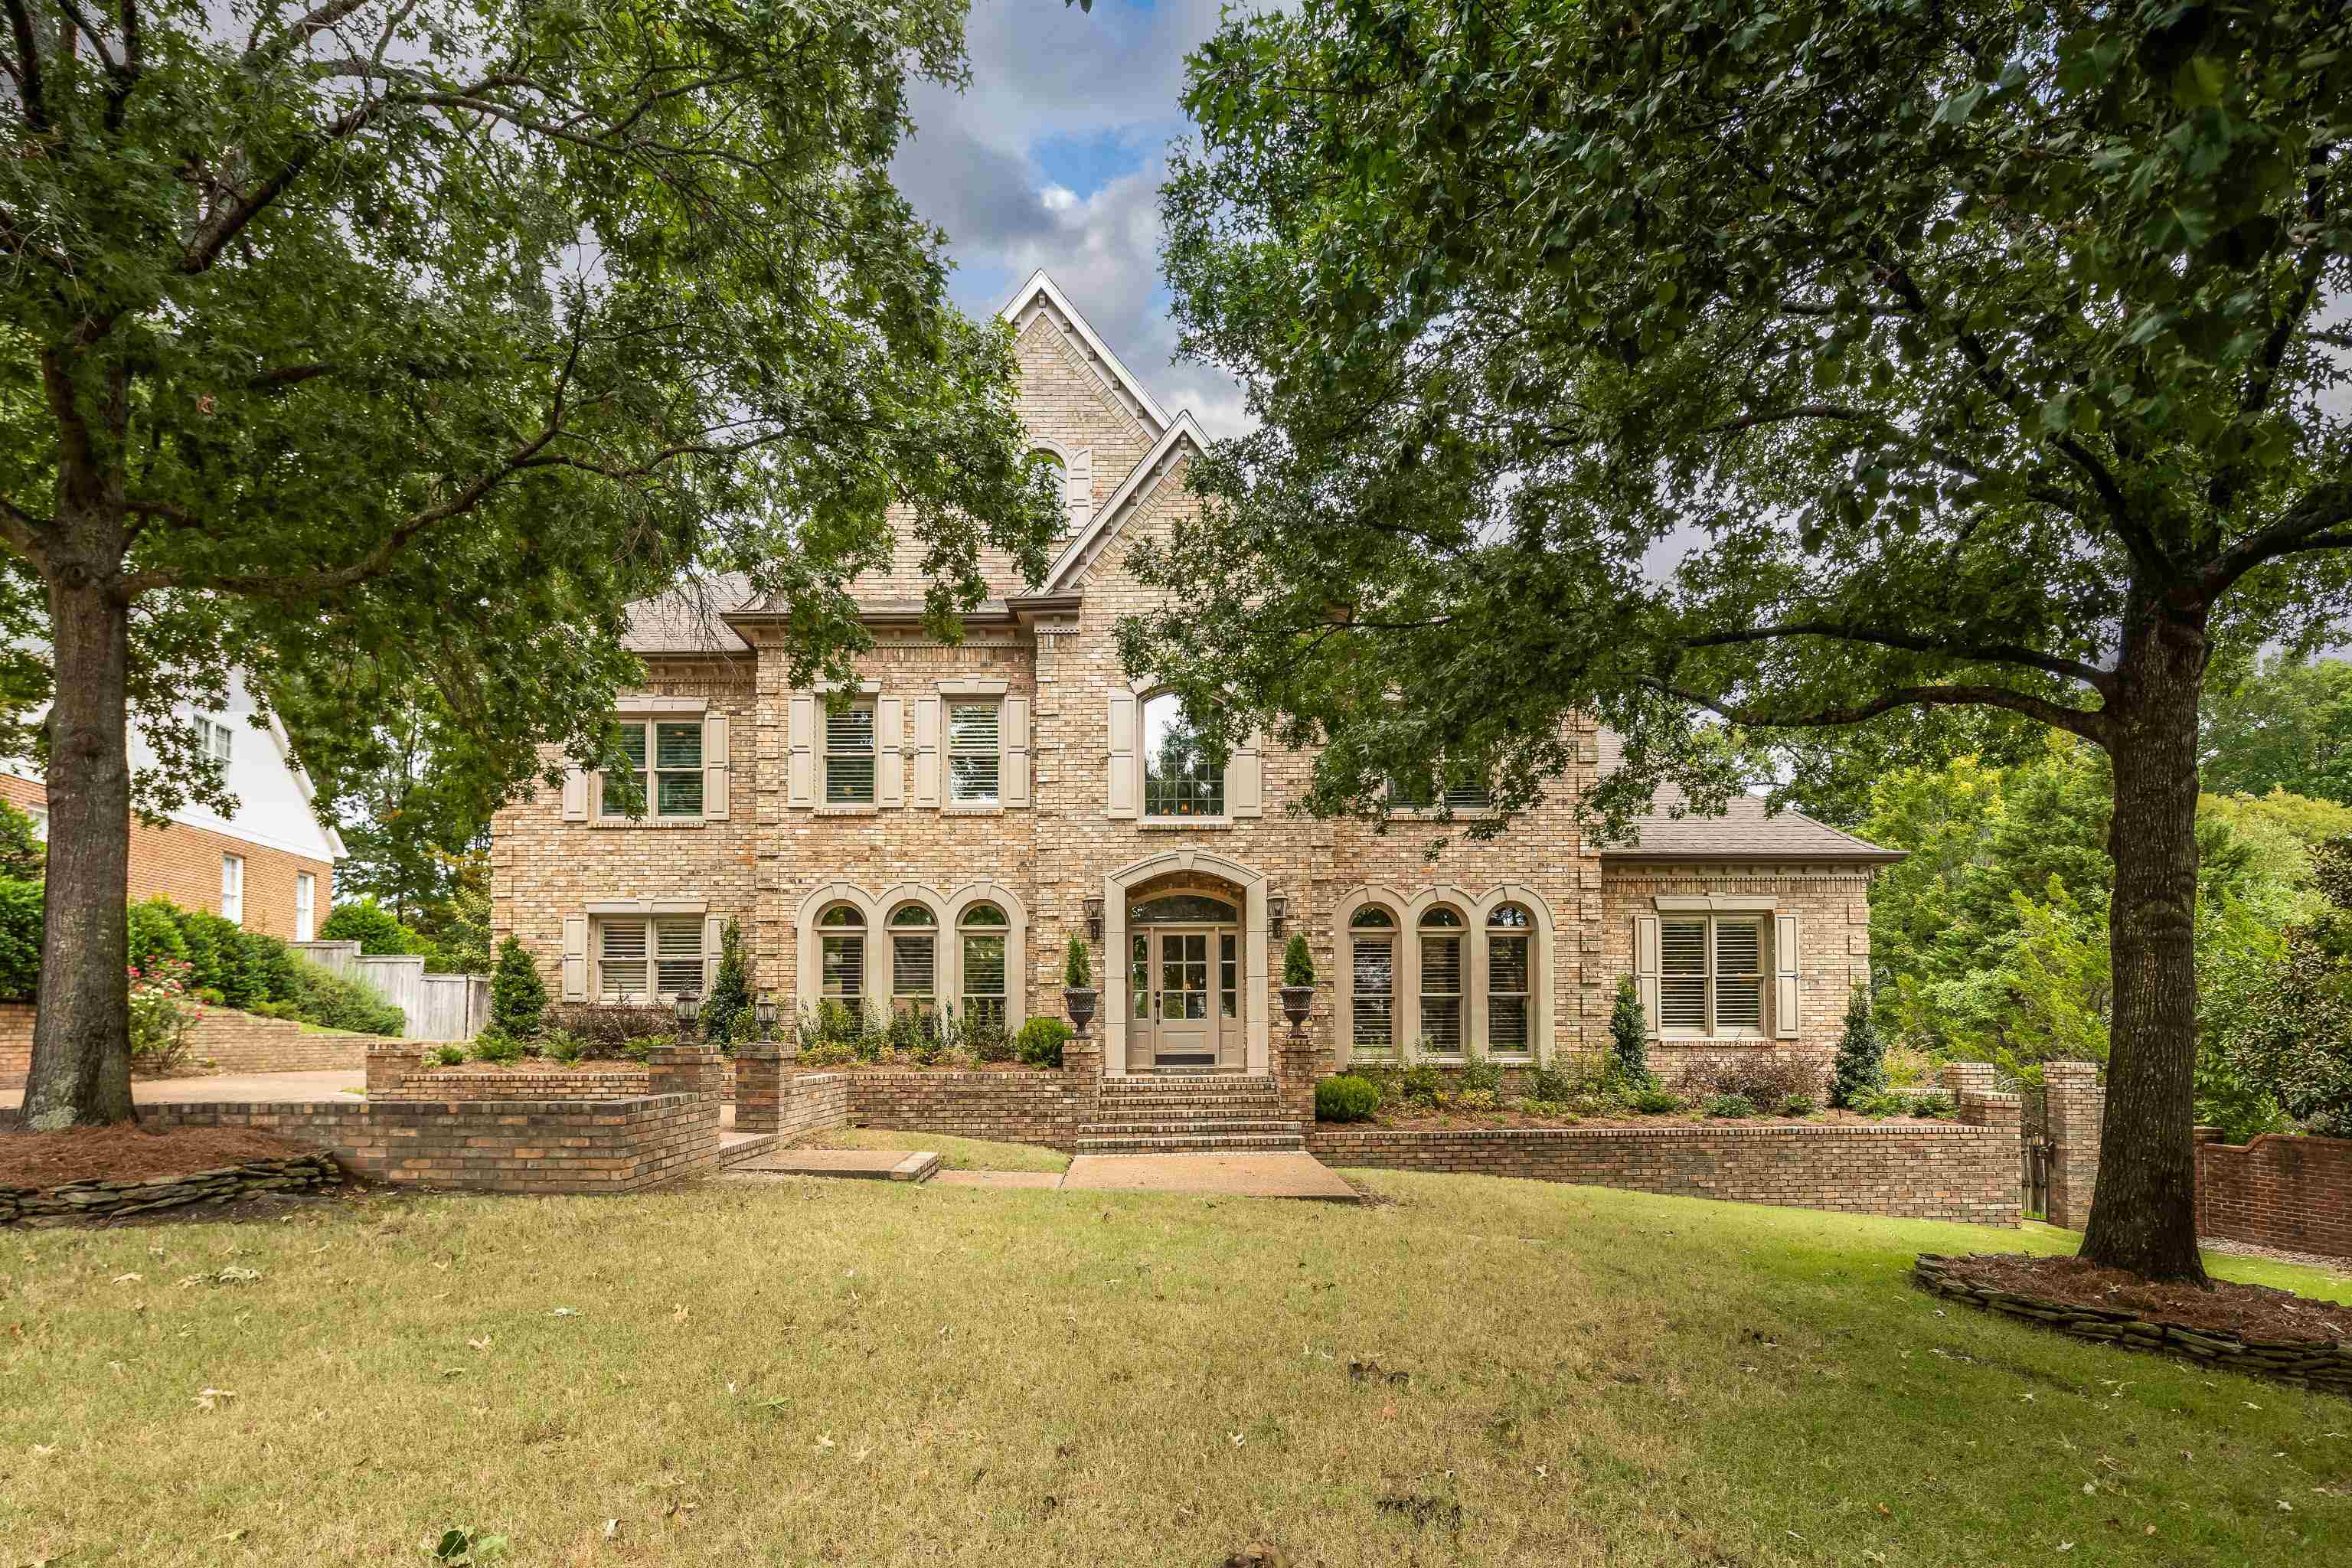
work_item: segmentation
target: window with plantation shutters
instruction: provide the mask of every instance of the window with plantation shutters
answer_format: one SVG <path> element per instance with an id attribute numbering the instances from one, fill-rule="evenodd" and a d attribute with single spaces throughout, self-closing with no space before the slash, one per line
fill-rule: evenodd
<path id="1" fill-rule="evenodd" d="M 906 905 L 891 914 L 892 999 L 921 1006 L 929 1005 L 936 997 L 937 924 L 929 910 L 919 905 Z"/>
<path id="2" fill-rule="evenodd" d="M 698 915 L 679 918 L 656 920 L 654 923 L 656 993 L 667 997 L 702 990 L 704 974 L 704 920 Z"/>
<path id="3" fill-rule="evenodd" d="M 1502 904 L 1487 916 L 1486 1016 L 1488 1050 L 1497 1056 L 1528 1055 L 1530 1049 L 1529 1009 L 1531 986 L 1532 920 L 1528 910 L 1518 904 Z"/>
<path id="4" fill-rule="evenodd" d="M 1765 973 L 1762 922 L 1755 919 L 1696 918 L 1661 919 L 1659 928 L 1659 1026 L 1661 1034 L 1690 1036 L 1751 1036 L 1761 1032 Z"/>
<path id="5" fill-rule="evenodd" d="M 1706 990 L 1707 921 L 1664 921 L 1660 925 L 1659 1026 L 1665 1033 L 1705 1034 L 1707 1027 Z"/>
<path id="6" fill-rule="evenodd" d="M 600 917 L 595 921 L 595 994 L 642 1002 L 670 997 L 704 989 L 706 947 L 704 917 L 698 915 L 658 917 Z"/>
<path id="7" fill-rule="evenodd" d="M 1394 1014 L 1395 919 L 1385 910 L 1373 905 L 1359 910 L 1350 921 L 1350 1039 L 1355 1054 L 1376 1058 L 1393 1054 L 1395 1047 Z"/>
<path id="8" fill-rule="evenodd" d="M 864 702 L 824 714 L 824 800 L 827 805 L 876 803 L 875 710 L 871 702 Z"/>
<path id="9" fill-rule="evenodd" d="M 821 952 L 820 995 L 853 1005 L 864 995 L 866 923 L 863 916 L 855 907 L 837 905 L 820 915 Z"/>
<path id="10" fill-rule="evenodd" d="M 1421 1032 L 1429 1048 L 1441 1055 L 1460 1052 L 1463 1040 L 1463 942 L 1461 916 L 1440 905 L 1424 914 L 1418 932 L 1420 954 Z"/>
<path id="11" fill-rule="evenodd" d="M 647 990 L 648 963 L 646 922 L 641 920 L 607 920 L 600 922 L 595 988 L 600 995 L 642 996 Z"/>
<path id="12" fill-rule="evenodd" d="M 1719 1035 L 1756 1033 L 1761 1028 L 1763 976 L 1760 925 L 1748 921 L 1717 921 L 1714 922 L 1714 998 L 1715 1007 L 1714 1032 Z"/>
<path id="13" fill-rule="evenodd" d="M 1000 799 L 1001 748 L 1001 706 L 997 701 L 957 702 L 948 706 L 949 781 L 950 805 L 995 805 Z"/>
<path id="14" fill-rule="evenodd" d="M 1001 1030 L 1006 1023 L 1006 921 L 1003 911 L 993 904 L 971 905 L 960 921 L 961 952 L 961 1004 L 966 1019 Z"/>

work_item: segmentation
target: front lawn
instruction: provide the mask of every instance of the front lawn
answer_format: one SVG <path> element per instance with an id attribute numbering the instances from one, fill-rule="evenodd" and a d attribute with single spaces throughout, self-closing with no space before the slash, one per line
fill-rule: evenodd
<path id="1" fill-rule="evenodd" d="M 2352 1402 L 2174 1365 L 1939 1305 L 1905 1282 L 1915 1252 L 2066 1247 L 2063 1235 L 1867 1219 L 1485 1178 L 1369 1173 L 1381 1207 L 816 1181 L 707 1185 L 623 1199 L 382 1198 L 274 1224 L 11 1235 L 0 1309 L 0 1561 L 240 1564 L 417 1562 L 416 1542 L 454 1524 L 507 1534 L 514 1563 L 1215 1563 L 1255 1542 L 1296 1563 L 2215 1563 L 2326 1562 L 2352 1554 Z M 2352 1280 L 2225 1258 L 2219 1271 L 2352 1298 Z"/>
<path id="2" fill-rule="evenodd" d="M 795 1142 L 796 1147 L 939 1152 L 942 1169 L 1026 1173 L 1059 1173 L 1067 1169 L 1071 1156 L 1053 1149 L 1034 1145 L 970 1139 L 927 1132 L 842 1127 L 805 1133 Z"/>

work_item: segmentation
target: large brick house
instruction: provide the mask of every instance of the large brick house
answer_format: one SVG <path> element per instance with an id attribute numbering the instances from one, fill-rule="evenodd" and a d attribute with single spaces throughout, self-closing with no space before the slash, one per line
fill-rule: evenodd
<path id="1" fill-rule="evenodd" d="M 494 923 L 536 952 L 555 995 L 658 999 L 709 984 L 725 921 L 738 919 L 756 955 L 757 987 L 786 1004 L 939 1002 L 1020 1022 L 1060 1008 L 1059 961 L 1070 931 L 1094 942 L 1108 1074 L 1188 1065 L 1265 1071 L 1279 1019 L 1279 952 L 1287 932 L 1306 932 L 1324 977 L 1314 1025 L 1336 1060 L 1390 1059 L 1424 1036 L 1445 1054 L 1470 1046 L 1508 1061 L 1601 1048 L 1619 975 L 1639 976 L 1664 1068 L 1727 1052 L 1828 1050 L 1853 983 L 1867 973 L 1867 890 L 1874 868 L 1896 857 L 1843 833 L 1744 798 L 1722 819 L 1654 815 L 1633 847 L 1602 849 L 1580 833 L 1567 798 L 1612 763 L 1612 737 L 1586 723 L 1562 796 L 1487 843 L 1456 837 L 1433 862 L 1420 834 L 1287 815 L 1310 760 L 1271 746 L 1242 749 L 1213 774 L 1184 745 L 1174 701 L 1121 672 L 1113 626 L 1147 596 L 1124 568 L 1125 545 L 1195 509 L 1184 474 L 1202 438 L 1188 414 L 1169 415 L 1042 272 L 1011 301 L 1030 438 L 1066 478 L 1070 523 L 1046 582 L 1030 590 L 1002 561 L 961 645 L 943 646 L 920 628 L 921 577 L 913 554 L 859 589 L 875 642 L 845 709 L 793 684 L 775 646 L 779 617 L 730 584 L 638 605 L 630 637 L 651 676 L 615 715 L 643 771 L 645 816 L 622 816 L 604 777 L 582 773 L 498 816 L 492 847 Z"/>

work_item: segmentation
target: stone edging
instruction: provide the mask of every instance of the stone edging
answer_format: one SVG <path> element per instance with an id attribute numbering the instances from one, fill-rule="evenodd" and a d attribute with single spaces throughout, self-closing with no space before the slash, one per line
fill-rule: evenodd
<path id="1" fill-rule="evenodd" d="M 136 1180 L 87 1180 L 43 1189 L 0 1187 L 0 1225 L 54 1226 L 83 1219 L 121 1216 L 203 1202 L 215 1205 L 269 1192 L 338 1184 L 344 1178 L 331 1155 L 319 1152 L 274 1160 L 258 1160 L 178 1175 Z"/>
<path id="2" fill-rule="evenodd" d="M 1912 1280 L 1923 1289 L 1978 1308 L 2046 1325 L 2076 1336 L 2137 1350 L 2191 1356 L 2204 1362 L 2299 1386 L 2352 1394 L 2352 1342 L 2233 1340 L 2159 1321 L 1970 1285 L 1953 1276 L 1959 1260 L 1926 1253 L 1916 1259 Z"/>

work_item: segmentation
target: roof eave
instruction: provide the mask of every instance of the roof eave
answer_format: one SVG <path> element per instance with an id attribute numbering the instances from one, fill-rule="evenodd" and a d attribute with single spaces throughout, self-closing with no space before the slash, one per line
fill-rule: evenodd
<path id="1" fill-rule="evenodd" d="M 1696 861 L 1748 863 L 1808 861 L 1841 861 L 1869 864 L 1892 864 L 1909 858 L 1909 852 L 1878 849 L 1843 848 L 1766 850 L 1675 850 L 1638 847 L 1603 847 L 1598 852 L 1605 859 L 1659 863 Z"/>

